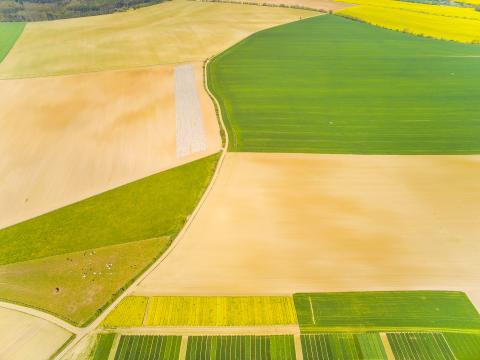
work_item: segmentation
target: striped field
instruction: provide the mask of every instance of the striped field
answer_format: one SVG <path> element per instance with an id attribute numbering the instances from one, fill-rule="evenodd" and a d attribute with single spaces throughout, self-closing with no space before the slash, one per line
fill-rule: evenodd
<path id="1" fill-rule="evenodd" d="M 303 335 L 301 337 L 304 360 L 386 360 L 387 358 L 379 335 L 374 333 L 355 334 L 341 333 L 333 333 L 329 334 Z"/>
<path id="2" fill-rule="evenodd" d="M 167 360 L 178 360 L 181 341 L 181 336 L 122 336 L 119 343 L 115 356 L 115 360 L 154 360 L 158 359 Z"/>
<path id="3" fill-rule="evenodd" d="M 268 297 L 152 297 L 146 321 L 147 326 L 240 326 L 263 325 L 285 325 L 297 323 L 293 301 L 291 297 L 282 297 L 278 296 Z"/>
<path id="4" fill-rule="evenodd" d="M 189 337 L 188 342 L 186 360 L 231 360 L 235 359 L 248 360 L 295 360 L 295 350 L 293 336 L 286 336 L 281 335 L 277 336 L 199 336 Z"/>
<path id="5" fill-rule="evenodd" d="M 147 297 L 135 296 L 130 296 L 123 299 L 120 303 L 105 319 L 102 323 L 104 327 L 122 327 L 141 326 L 143 323 L 144 315 L 146 310 L 148 299 Z"/>
<path id="6" fill-rule="evenodd" d="M 443 335 L 447 342 L 456 359 L 459 360 L 475 360 L 480 359 L 480 334 L 473 334 L 451 333 L 446 332 Z"/>
<path id="7" fill-rule="evenodd" d="M 388 333 L 387 336 L 396 360 L 422 360 L 426 359 L 445 360 L 455 360 L 455 358 L 450 350 L 448 345 L 441 333 Z"/>
<path id="8" fill-rule="evenodd" d="M 98 337 L 96 346 L 95 350 L 93 354 L 93 360 L 103 360 L 108 359 L 110 351 L 114 341 L 116 335 L 114 333 L 111 333 L 107 334 L 102 334 L 98 335 Z"/>

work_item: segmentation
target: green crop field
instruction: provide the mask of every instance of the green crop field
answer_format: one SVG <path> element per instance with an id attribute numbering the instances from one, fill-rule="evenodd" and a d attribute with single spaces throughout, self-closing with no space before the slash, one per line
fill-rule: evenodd
<path id="1" fill-rule="evenodd" d="M 277 335 L 275 336 L 197 336 L 189 337 L 187 347 L 186 360 L 258 360 L 296 360 L 293 336 L 285 335 Z"/>
<path id="2" fill-rule="evenodd" d="M 13 226 L 0 230 L 0 265 L 111 245 L 166 236 L 174 238 L 196 205 L 211 179 L 219 156 L 214 155 L 151 176 L 128 184 Z"/>
<path id="3" fill-rule="evenodd" d="M 123 327 L 142 326 L 145 312 L 147 307 L 148 299 L 147 297 L 137 296 L 130 296 L 123 299 L 116 307 L 104 320 L 102 323 L 103 326 L 108 327 Z"/>
<path id="4" fill-rule="evenodd" d="M 465 294 L 460 292 L 436 291 L 393 291 L 389 292 L 357 292 L 302 294 L 294 294 L 294 300 L 298 319 L 302 333 L 316 332 L 368 330 L 373 331 L 411 329 L 463 329 L 476 330 L 480 329 L 480 315 Z"/>
<path id="5" fill-rule="evenodd" d="M 480 359 L 480 334 L 473 334 L 451 333 L 445 332 L 443 335 L 447 342 L 453 354 L 457 360 L 476 360 Z"/>
<path id="6" fill-rule="evenodd" d="M 0 23 L 0 63 L 6 57 L 10 50 L 13 46 L 18 38 L 22 33 L 26 23 L 16 22 L 11 23 Z"/>
<path id="7" fill-rule="evenodd" d="M 331 333 L 329 334 L 302 335 L 301 339 L 304 358 L 306 360 L 386 360 L 387 358 L 379 335 L 374 333 L 355 334 L 341 333 Z"/>
<path id="8" fill-rule="evenodd" d="M 101 334 L 98 336 L 98 340 L 97 342 L 95 351 L 93 355 L 93 360 L 104 360 L 108 359 L 111 348 L 116 335 L 114 334 Z"/>
<path id="9" fill-rule="evenodd" d="M 297 323 L 293 301 L 291 297 L 276 296 L 230 297 L 217 297 L 213 296 L 195 297 L 152 297 L 146 321 L 147 326 L 237 326 L 260 325 L 285 325 Z"/>
<path id="10" fill-rule="evenodd" d="M 371 154 L 467 154 L 480 153 L 480 89 L 478 85 L 480 46 L 428 39 L 380 28 L 332 15 L 324 15 L 284 25 L 257 33 L 221 54 L 211 61 L 208 67 L 209 86 L 220 103 L 230 137 L 229 151 Z"/>
<path id="11" fill-rule="evenodd" d="M 122 336 L 119 343 L 115 356 L 115 360 L 155 360 L 159 359 L 166 360 L 178 360 L 181 341 L 181 336 Z"/>
<path id="12" fill-rule="evenodd" d="M 455 360 L 455 358 L 451 352 L 442 334 L 440 333 L 388 333 L 387 336 L 396 360 L 422 360 L 426 359 L 445 360 Z"/>

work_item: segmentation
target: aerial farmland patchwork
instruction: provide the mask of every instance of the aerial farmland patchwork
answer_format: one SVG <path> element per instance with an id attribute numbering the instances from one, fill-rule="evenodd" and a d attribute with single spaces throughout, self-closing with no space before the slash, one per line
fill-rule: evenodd
<path id="1" fill-rule="evenodd" d="M 476 1 L 412 0 L 269 0 L 265 1 L 169 0 L 42 1 L 0 2 L 0 328 L 0 360 L 114 360 L 302 360 L 480 360 L 480 75 L 480 8 Z"/>

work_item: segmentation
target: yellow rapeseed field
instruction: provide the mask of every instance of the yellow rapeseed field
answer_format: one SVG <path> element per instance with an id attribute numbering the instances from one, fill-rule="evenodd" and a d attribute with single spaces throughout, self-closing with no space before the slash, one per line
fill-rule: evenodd
<path id="1" fill-rule="evenodd" d="M 471 8 L 459 8 L 444 6 L 429 5 L 386 0 L 355 0 L 354 2 L 361 5 L 344 9 L 337 12 L 337 14 L 356 19 L 381 27 L 439 39 L 450 40 L 467 43 L 480 43 L 480 13 Z"/>
<path id="2" fill-rule="evenodd" d="M 145 325 L 152 326 L 242 326 L 265 325 L 285 325 L 297 323 L 296 315 L 292 298 L 280 296 L 240 297 L 239 296 L 227 297 L 202 296 L 200 297 L 153 297 L 150 304 Z"/>
<path id="3" fill-rule="evenodd" d="M 130 296 L 123 299 L 120 303 L 105 319 L 102 324 L 105 327 L 125 327 L 140 326 L 142 325 L 148 301 L 148 297 L 136 296 Z"/>

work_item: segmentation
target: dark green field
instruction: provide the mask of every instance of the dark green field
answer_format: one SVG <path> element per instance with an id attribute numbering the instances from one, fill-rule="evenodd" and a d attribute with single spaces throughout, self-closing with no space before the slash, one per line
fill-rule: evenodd
<path id="1" fill-rule="evenodd" d="M 277 27 L 257 33 L 226 51 L 211 61 L 208 72 L 210 88 L 220 103 L 230 136 L 230 151 L 372 154 L 467 154 L 480 153 L 480 46 L 428 39 L 383 29 L 331 15 L 324 15 Z"/>
<path id="2" fill-rule="evenodd" d="M 25 24 L 20 22 L 14 23 L 0 23 L 0 61 L 1 63 L 10 50 L 12 48 L 16 41 L 23 31 Z"/>
<path id="3" fill-rule="evenodd" d="M 305 360 L 386 360 L 387 358 L 380 338 L 378 334 L 370 333 L 359 334 L 337 333 L 329 334 L 303 335 L 301 337 L 303 354 Z"/>
<path id="4" fill-rule="evenodd" d="M 295 352 L 293 336 L 280 335 L 278 336 L 195 336 L 189 337 L 187 349 L 186 360 L 278 360 L 295 360 Z"/>
<path id="5" fill-rule="evenodd" d="M 480 334 L 473 334 L 451 333 L 445 332 L 443 335 L 447 342 L 454 355 L 457 360 L 476 360 L 480 359 Z"/>
<path id="6" fill-rule="evenodd" d="M 122 336 L 119 343 L 115 356 L 115 360 L 156 360 L 160 359 L 165 360 L 178 360 L 181 341 L 181 336 Z"/>
<path id="7" fill-rule="evenodd" d="M 102 334 L 98 335 L 98 340 L 95 351 L 93 355 L 93 360 L 103 360 L 108 359 L 109 354 L 114 340 L 115 338 L 115 334 L 111 333 L 113 334 Z"/>
<path id="8" fill-rule="evenodd" d="M 441 333 L 389 333 L 387 336 L 396 360 L 422 360 L 426 359 L 445 360 L 455 360 L 455 359 Z"/>
<path id="9" fill-rule="evenodd" d="M 434 291 L 393 291 L 391 292 L 351 292 L 335 293 L 295 294 L 294 299 L 301 331 L 305 333 L 310 333 L 341 330 L 350 331 L 359 330 L 382 331 L 408 329 L 459 329 L 480 330 L 480 315 L 464 293 L 458 292 Z"/>
<path id="10" fill-rule="evenodd" d="M 208 184 L 214 171 L 218 155 L 215 155 L 139 180 L 19 224 L 0 230 L 0 265 L 105 246 L 161 237 L 174 237 L 182 227 L 188 216 L 193 210 Z"/>

